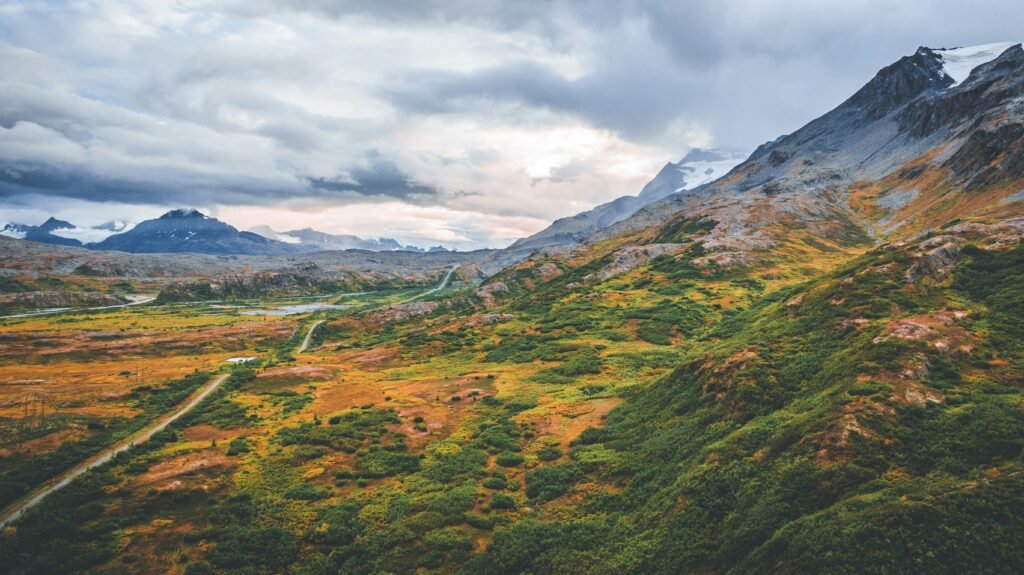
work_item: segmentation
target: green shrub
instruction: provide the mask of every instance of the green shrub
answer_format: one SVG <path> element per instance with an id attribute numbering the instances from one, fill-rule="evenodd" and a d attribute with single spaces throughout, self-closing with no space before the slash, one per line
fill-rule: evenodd
<path id="1" fill-rule="evenodd" d="M 570 492 L 576 482 L 583 478 L 583 473 L 579 465 L 572 463 L 540 467 L 526 472 L 526 493 L 528 497 L 542 501 L 550 500 Z"/>
<path id="2" fill-rule="evenodd" d="M 497 465 L 504 467 L 516 467 L 522 464 L 524 460 L 522 456 L 516 453 L 509 452 L 505 452 L 499 454 L 496 458 Z"/>
<path id="3" fill-rule="evenodd" d="M 492 494 L 490 504 L 491 509 L 505 510 L 517 509 L 517 502 L 512 496 L 497 492 Z"/>
<path id="4" fill-rule="evenodd" d="M 227 452 L 227 455 L 232 456 L 250 452 L 251 450 L 250 446 L 246 437 L 239 437 L 232 440 L 229 445 Z"/>
<path id="5" fill-rule="evenodd" d="M 287 490 L 284 495 L 286 499 L 306 501 L 314 501 L 324 499 L 330 497 L 331 491 L 324 487 L 305 484 L 301 484 Z"/>
<path id="6" fill-rule="evenodd" d="M 562 451 L 555 447 L 544 447 L 536 451 L 537 458 L 544 462 L 552 461 L 561 457 L 562 455 Z"/>

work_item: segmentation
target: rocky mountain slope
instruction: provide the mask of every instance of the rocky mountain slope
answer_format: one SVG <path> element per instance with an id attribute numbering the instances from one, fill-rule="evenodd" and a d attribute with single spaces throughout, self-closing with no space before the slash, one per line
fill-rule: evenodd
<path id="1" fill-rule="evenodd" d="M 914 237 L 954 220 L 994 221 L 1019 211 L 1022 199 L 1024 114 L 1020 99 L 1024 86 L 1024 51 L 1017 43 L 1000 52 L 993 48 L 944 51 L 924 48 L 881 70 L 870 82 L 840 106 L 797 131 L 760 147 L 726 177 L 696 189 L 681 192 L 642 208 L 634 215 L 586 239 L 593 246 L 617 237 L 641 244 L 663 242 L 676 229 L 699 224 L 707 228 L 696 237 L 708 255 L 706 261 L 724 265 L 777 258 L 780 251 L 789 251 L 801 258 L 804 251 L 822 252 L 804 240 L 828 244 L 828 251 Z M 964 77 L 964 54 L 974 54 L 972 62 L 980 64 Z"/>
<path id="2" fill-rule="evenodd" d="M 475 292 L 491 313 L 508 313 L 533 327 L 535 356 L 526 340 L 507 331 L 501 346 L 534 358 L 579 342 L 607 344 L 630 336 L 681 354 L 672 374 L 624 393 L 624 404 L 573 441 L 569 459 L 526 475 L 530 506 L 543 505 L 543 488 L 564 481 L 540 520 L 520 519 L 498 530 L 469 573 L 549 572 L 627 573 L 1014 572 L 1024 568 L 1019 529 L 1024 528 L 1024 388 L 1024 332 L 1021 328 L 1024 276 L 1023 130 L 1024 52 L 1019 45 L 948 50 L 922 49 L 887 68 L 836 110 L 761 148 L 723 180 L 672 196 L 595 235 L 569 254 L 541 253 L 501 273 Z"/>
<path id="3" fill-rule="evenodd" d="M 678 192 L 695 188 L 713 181 L 723 176 L 744 159 L 745 155 L 734 152 L 715 150 L 693 149 L 678 163 L 667 163 L 662 169 L 641 191 L 638 196 L 624 196 L 576 215 L 557 220 L 547 228 L 527 238 L 517 240 L 509 249 L 536 249 L 541 247 L 574 245 L 592 234 L 627 218 L 643 207 Z"/>

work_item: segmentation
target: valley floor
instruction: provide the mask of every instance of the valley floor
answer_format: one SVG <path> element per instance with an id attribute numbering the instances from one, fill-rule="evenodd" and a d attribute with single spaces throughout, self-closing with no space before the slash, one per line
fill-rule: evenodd
<path id="1" fill-rule="evenodd" d="M 1024 414 L 1021 409 L 1019 307 L 1021 251 L 968 248 L 955 270 L 908 284 L 906 272 L 918 262 L 909 246 L 851 254 L 831 271 L 782 276 L 773 268 L 700 271 L 686 257 L 662 258 L 609 278 L 593 279 L 604 259 L 576 265 L 537 259 L 509 269 L 482 288 L 442 284 L 438 289 L 371 292 L 324 299 L 331 306 L 288 308 L 289 300 L 156 305 L 0 319 L 0 505 L 10 509 L 55 478 L 78 475 L 83 462 L 113 455 L 30 509 L 0 532 L 0 550 L 9 573 L 522 573 L 828 572 L 821 559 L 834 552 L 851 570 L 907 572 L 903 555 L 864 552 L 887 536 L 906 546 L 925 536 L 927 545 L 910 550 L 910 562 L 935 551 L 953 573 L 969 561 L 993 567 L 1023 564 L 1014 542 L 1022 525 Z M 964 549 L 962 535 L 984 533 L 978 552 Z M 116 456 L 109 447 L 138 443 Z M 922 534 L 935 522 L 945 535 Z"/>

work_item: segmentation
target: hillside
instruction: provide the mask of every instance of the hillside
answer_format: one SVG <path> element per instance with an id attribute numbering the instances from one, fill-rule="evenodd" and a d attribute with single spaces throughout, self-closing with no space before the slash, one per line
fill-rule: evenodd
<path id="1" fill-rule="evenodd" d="M 315 254 L 294 269 L 292 259 L 109 255 L 103 261 L 156 275 L 157 265 L 197 265 L 226 272 L 166 286 L 161 306 L 0 321 L 1 366 L 15 385 L 0 386 L 10 401 L 0 422 L 14 430 L 18 398 L 46 392 L 61 413 L 12 433 L 0 462 L 0 503 L 10 504 L 108 442 L 153 419 L 218 373 L 231 376 L 206 402 L 161 433 L 46 499 L 0 535 L 0 552 L 10 573 L 344 573 L 571 574 L 1016 573 L 1024 571 L 1024 165 L 1024 49 L 1017 45 L 946 50 L 923 48 L 885 68 L 833 111 L 761 147 L 721 179 L 671 193 L 606 226 L 589 227 L 563 249 L 431 254 L 350 252 Z M 319 278 L 328 271 L 375 271 L 407 279 L 419 270 L 422 281 L 380 285 L 368 294 L 330 293 L 329 305 L 289 314 L 298 300 L 181 304 L 211 294 L 233 300 L 304 288 L 304 278 Z M 82 266 L 85 250 L 49 247 L 60 257 L 24 252 L 12 267 L 42 282 L 58 267 Z M 75 389 L 57 373 L 90 383 Z"/>
<path id="2" fill-rule="evenodd" d="M 82 307 L 123 302 L 126 295 L 165 293 L 165 299 L 210 299 L 224 291 L 220 286 L 233 285 L 232 291 L 255 296 L 307 296 L 335 293 L 342 287 L 347 291 L 386 286 L 417 285 L 432 281 L 435 275 L 454 264 L 460 265 L 460 273 L 475 283 L 528 254 L 483 250 L 468 252 L 434 252 L 423 254 L 410 252 L 328 251 L 288 256 L 249 256 L 184 253 L 176 254 L 152 254 L 94 250 L 0 237 L 0 248 L 4 255 L 0 260 L 0 310 L 10 312 L 62 307 Z"/>

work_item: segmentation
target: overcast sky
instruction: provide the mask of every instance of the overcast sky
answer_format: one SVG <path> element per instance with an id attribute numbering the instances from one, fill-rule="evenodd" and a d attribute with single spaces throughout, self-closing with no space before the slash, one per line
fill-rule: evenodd
<path id="1" fill-rule="evenodd" d="M 87 226 L 116 218 L 138 221 L 177 207 L 198 207 L 243 229 L 265 223 L 280 231 L 310 226 L 324 231 L 467 248 L 502 245 L 545 227 L 551 220 L 638 190 L 667 161 L 677 160 L 694 146 L 746 150 L 797 128 L 841 102 L 882 67 L 922 46 L 947 47 L 1023 39 L 1024 1 L 760 0 L 585 2 L 244 0 L 0 1 L 0 221 L 38 223 L 51 214 Z"/>

